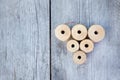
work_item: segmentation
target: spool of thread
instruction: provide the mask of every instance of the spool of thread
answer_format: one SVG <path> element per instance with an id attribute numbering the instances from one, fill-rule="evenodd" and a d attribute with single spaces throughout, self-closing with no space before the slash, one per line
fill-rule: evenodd
<path id="1" fill-rule="evenodd" d="M 81 51 L 77 51 L 77 52 L 73 54 L 73 61 L 77 64 L 81 64 L 85 63 L 86 59 L 86 54 L 85 53 Z"/>
<path id="2" fill-rule="evenodd" d="M 80 49 L 86 53 L 88 53 L 92 51 L 93 51 L 94 47 L 94 43 L 90 40 L 88 39 L 84 39 L 86 40 L 81 41 L 80 45 Z"/>
<path id="3" fill-rule="evenodd" d="M 66 41 L 70 38 L 71 34 L 71 32 L 69 26 L 65 25 L 66 24 L 61 24 L 60 26 L 59 24 L 55 30 L 55 34 L 58 39 L 62 41 Z"/>
<path id="4" fill-rule="evenodd" d="M 93 42 L 97 42 L 101 41 L 104 37 L 105 35 L 105 31 L 103 27 L 99 25 L 93 25 L 89 28 L 88 32 L 88 36 Z"/>
<path id="5" fill-rule="evenodd" d="M 79 43 L 75 40 L 69 40 L 67 43 L 67 50 L 71 52 L 76 52 L 79 48 Z"/>
<path id="6" fill-rule="evenodd" d="M 78 24 L 74 26 L 73 25 L 72 32 L 72 37 L 77 40 L 80 41 L 84 39 L 85 37 L 86 39 L 87 33 L 87 29 L 84 25 Z"/>

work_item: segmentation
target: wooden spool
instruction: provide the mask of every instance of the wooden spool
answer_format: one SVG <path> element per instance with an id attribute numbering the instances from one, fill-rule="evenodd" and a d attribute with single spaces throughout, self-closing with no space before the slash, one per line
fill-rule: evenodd
<path id="1" fill-rule="evenodd" d="M 70 38 L 71 34 L 71 32 L 69 26 L 65 25 L 66 24 L 61 24 L 60 26 L 59 24 L 55 30 L 55 34 L 58 39 L 62 41 L 66 41 Z"/>
<path id="2" fill-rule="evenodd" d="M 67 43 L 67 50 L 71 52 L 76 52 L 79 48 L 79 43 L 75 40 L 69 40 Z"/>
<path id="3" fill-rule="evenodd" d="M 72 28 L 72 37 L 77 40 L 80 41 L 84 39 L 85 37 L 86 39 L 87 33 L 87 29 L 84 25 L 78 24 L 76 25 Z"/>
<path id="4" fill-rule="evenodd" d="M 86 54 L 85 53 L 81 51 L 77 51 L 77 52 L 73 54 L 73 61 L 77 64 L 81 64 L 85 63 L 86 59 Z"/>
<path id="5" fill-rule="evenodd" d="M 102 26 L 98 25 L 93 25 L 89 28 L 88 32 L 88 36 L 93 42 L 97 42 L 101 41 L 104 37 L 105 35 L 105 31 Z"/>
<path id="6" fill-rule="evenodd" d="M 84 39 L 86 40 L 81 41 L 80 45 L 80 49 L 86 53 L 88 53 L 92 51 L 93 51 L 94 47 L 94 43 L 90 40 L 88 39 Z"/>

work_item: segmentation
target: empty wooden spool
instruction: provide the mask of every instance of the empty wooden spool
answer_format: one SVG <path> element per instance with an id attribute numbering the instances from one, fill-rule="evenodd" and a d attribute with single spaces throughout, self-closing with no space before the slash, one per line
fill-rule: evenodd
<path id="1" fill-rule="evenodd" d="M 88 36 L 93 42 L 97 42 L 101 41 L 104 37 L 105 35 L 105 31 L 103 27 L 99 25 L 93 25 L 89 28 L 88 32 Z"/>
<path id="2" fill-rule="evenodd" d="M 86 59 L 86 54 L 85 53 L 81 51 L 78 51 L 74 53 L 73 56 L 73 61 L 77 64 L 81 64 L 85 63 Z"/>
<path id="3" fill-rule="evenodd" d="M 71 34 L 71 32 L 69 26 L 65 25 L 66 24 L 61 24 L 60 26 L 59 24 L 55 30 L 55 34 L 58 39 L 62 41 L 66 41 L 70 38 Z"/>
<path id="4" fill-rule="evenodd" d="M 84 25 L 78 24 L 74 26 L 73 25 L 72 32 L 72 37 L 77 40 L 80 41 L 84 39 L 85 37 L 86 39 L 87 33 L 87 29 Z"/>
<path id="5" fill-rule="evenodd" d="M 79 43 L 75 40 L 69 40 L 67 43 L 67 50 L 71 52 L 76 52 L 79 48 Z"/>
<path id="6" fill-rule="evenodd" d="M 88 39 L 84 39 L 86 40 L 81 41 L 80 45 L 80 49 L 86 53 L 88 53 L 92 51 L 93 51 L 94 47 L 94 43 L 90 40 Z"/>

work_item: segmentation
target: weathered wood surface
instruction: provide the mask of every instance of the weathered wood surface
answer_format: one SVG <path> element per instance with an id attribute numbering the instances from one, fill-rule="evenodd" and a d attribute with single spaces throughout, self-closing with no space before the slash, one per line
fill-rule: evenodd
<path id="1" fill-rule="evenodd" d="M 120 50 L 119 52 L 120 44 L 120 33 L 119 35 L 120 29 L 120 0 L 10 0 L 0 0 L 0 80 L 120 80 L 120 57 Z M 66 23 L 71 27 L 76 24 L 79 23 L 86 25 L 88 29 L 90 25 L 95 24 L 99 24 L 103 26 L 105 28 L 106 32 L 106 36 L 103 41 L 100 42 L 96 44 L 95 45 L 94 51 L 87 55 L 87 61 L 85 64 L 81 65 L 77 65 L 73 63 L 72 57 L 72 53 L 68 52 L 66 48 L 66 43 L 64 43 L 60 41 L 55 37 L 54 30 L 55 29 L 57 25 L 62 24 L 62 23 Z M 51 29 L 51 46 L 50 43 L 50 38 L 49 33 Z M 51 13 L 51 19 L 50 16 L 50 11 Z M 48 23 L 51 21 L 51 24 Z M 51 7 L 51 12 L 50 10 Z"/>
<path id="2" fill-rule="evenodd" d="M 119 47 L 120 49 L 120 33 L 119 35 L 120 29 L 120 0 L 52 0 L 52 12 L 51 10 L 52 18 L 52 47 L 51 45 L 52 49 L 52 80 L 120 80 L 120 52 Z M 99 24 L 103 26 L 105 28 L 106 32 L 106 36 L 103 41 L 100 42 L 96 44 L 95 45 L 94 51 L 90 53 L 87 57 L 87 62 L 83 65 L 77 65 L 73 63 L 72 58 L 72 53 L 71 53 L 66 50 L 66 44 L 62 42 L 55 38 L 54 33 L 54 29 L 55 29 L 57 25 L 61 24 L 64 23 L 68 23 L 71 27 L 77 23 L 80 23 L 86 25 L 88 29 L 90 25 L 95 24 Z"/>
<path id="3" fill-rule="evenodd" d="M 49 6 L 49 0 L 6 0 L 0 0 L 0 80 L 49 80 L 50 76 L 50 71 L 49 66 L 50 68 L 49 60 L 50 56 L 49 51 Z"/>

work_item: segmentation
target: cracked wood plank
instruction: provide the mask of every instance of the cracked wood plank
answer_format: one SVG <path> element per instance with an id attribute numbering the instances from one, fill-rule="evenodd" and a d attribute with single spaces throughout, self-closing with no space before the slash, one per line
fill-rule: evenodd
<path id="1" fill-rule="evenodd" d="M 49 66 L 50 68 L 49 60 L 50 56 L 49 51 L 49 10 L 49 0 L 6 0 L 0 0 L 0 80 L 49 80 L 50 76 L 50 71 Z"/>

